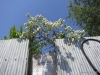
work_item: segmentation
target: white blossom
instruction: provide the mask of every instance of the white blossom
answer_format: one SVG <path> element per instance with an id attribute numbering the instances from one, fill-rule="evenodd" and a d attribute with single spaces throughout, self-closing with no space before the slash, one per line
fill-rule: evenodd
<path id="1" fill-rule="evenodd" d="M 38 27 L 37 30 L 38 32 L 40 29 L 40 27 Z"/>
<path id="2" fill-rule="evenodd" d="M 27 14 L 27 17 L 29 17 L 29 21 L 26 23 L 23 24 L 26 26 L 26 30 L 28 31 L 21 33 L 23 34 L 19 37 L 21 38 L 27 36 L 29 35 L 27 34 L 30 34 L 32 38 L 33 35 L 38 33 L 38 31 L 39 31 L 43 28 L 47 30 L 47 31 L 43 32 L 44 35 L 50 34 L 50 32 L 54 29 L 59 28 L 63 26 L 65 27 L 65 32 L 64 32 L 66 37 L 71 38 L 79 39 L 85 36 L 83 35 L 84 31 L 85 30 L 72 30 L 72 28 L 71 27 L 66 25 L 65 23 L 64 25 L 64 20 L 60 18 L 58 21 L 53 22 L 49 21 L 41 15 L 41 14 L 34 17 L 31 17 L 30 14 Z M 30 31 L 30 28 L 31 28 L 35 29 L 33 31 L 31 35 L 29 31 Z M 64 33 L 60 32 L 58 33 L 62 35 Z M 61 37 L 59 36 L 58 36 L 59 38 Z M 46 32 L 47 34 L 44 33 Z"/>

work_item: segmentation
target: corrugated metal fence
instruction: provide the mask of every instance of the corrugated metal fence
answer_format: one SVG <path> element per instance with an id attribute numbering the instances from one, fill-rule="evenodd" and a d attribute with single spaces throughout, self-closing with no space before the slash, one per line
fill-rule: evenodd
<path id="1" fill-rule="evenodd" d="M 86 39 L 92 38 L 100 40 L 100 36 L 96 37 L 86 37 L 83 39 L 78 40 L 80 41 L 70 40 L 70 42 L 72 43 L 68 44 L 68 40 L 66 39 L 57 39 L 55 43 L 56 43 L 57 49 L 57 65 L 58 75 L 97 75 L 95 71 L 91 67 L 87 60 L 83 54 L 81 50 L 81 46 L 82 42 Z M 98 43 L 94 41 L 90 41 L 84 44 L 84 49 L 87 55 L 93 64 L 98 70 L 100 73 L 100 43 Z"/>
<path id="2" fill-rule="evenodd" d="M 29 43 L 28 39 L 12 39 L 8 40 L 0 40 L 0 75 L 24 75 L 27 73 L 26 69 L 27 71 L 28 61 L 28 52 L 29 54 L 28 49 L 28 43 Z"/>

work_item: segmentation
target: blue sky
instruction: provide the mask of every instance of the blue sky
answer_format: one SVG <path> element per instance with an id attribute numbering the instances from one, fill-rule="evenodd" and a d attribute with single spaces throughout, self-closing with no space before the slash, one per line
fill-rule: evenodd
<path id="1" fill-rule="evenodd" d="M 16 25 L 16 28 L 19 29 L 20 25 L 23 25 L 24 27 L 24 23 L 28 21 L 28 17 L 27 19 L 26 15 L 28 13 L 32 16 L 34 17 L 35 16 L 38 14 L 41 14 L 46 18 L 51 21 L 55 21 L 59 19 L 59 18 L 66 19 L 66 17 L 68 14 L 68 9 L 67 7 L 69 3 L 69 0 L 0 0 L 0 38 L 3 38 L 6 34 L 7 38 L 9 35 L 9 31 L 11 27 L 11 26 Z M 77 26 L 73 26 L 71 22 L 69 21 L 71 20 L 66 20 L 66 22 L 65 23 L 73 28 L 74 30 L 79 29 Z"/>

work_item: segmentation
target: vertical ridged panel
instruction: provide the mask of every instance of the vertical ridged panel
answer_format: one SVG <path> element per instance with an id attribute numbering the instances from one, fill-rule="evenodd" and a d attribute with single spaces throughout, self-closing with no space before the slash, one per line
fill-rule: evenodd
<path id="1" fill-rule="evenodd" d="M 29 54 L 28 50 L 28 46 L 29 42 L 28 39 L 11 39 L 9 40 L 0 40 L 0 75 L 25 75 L 26 72 L 25 72 L 27 68 L 26 68 L 28 60 L 28 52 Z"/>
<path id="2" fill-rule="evenodd" d="M 84 39 L 80 39 L 80 41 L 76 41 L 74 40 L 72 41 L 70 46 L 68 46 L 68 42 L 64 39 L 56 39 L 55 45 L 56 44 L 58 52 L 57 50 L 57 58 L 58 64 L 57 62 L 58 74 L 61 75 L 97 75 L 90 65 L 86 58 L 85 57 L 81 50 L 81 46 L 82 42 L 86 39 L 92 38 L 100 40 L 100 36 L 98 37 L 85 37 Z M 88 43 L 84 44 L 85 49 L 84 47 L 85 52 L 93 64 L 98 70 L 100 73 L 100 43 L 98 43 L 94 41 L 91 42 L 90 40 Z M 61 62 L 61 64 L 58 63 Z M 91 50 L 90 48 L 91 46 Z"/>

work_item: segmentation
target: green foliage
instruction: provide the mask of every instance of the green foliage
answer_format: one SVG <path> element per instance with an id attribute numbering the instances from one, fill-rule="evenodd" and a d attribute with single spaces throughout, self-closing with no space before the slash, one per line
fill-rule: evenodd
<path id="1" fill-rule="evenodd" d="M 23 30 L 23 28 L 21 24 L 19 32 L 16 28 L 16 26 L 12 26 L 10 29 L 9 35 L 9 38 L 6 38 L 8 37 L 4 36 L 4 40 L 5 40 L 9 39 L 10 38 L 11 39 L 15 38 L 19 38 L 22 34 Z"/>
<path id="2" fill-rule="evenodd" d="M 14 26 L 10 28 L 10 37 L 9 35 L 10 39 L 15 38 L 19 38 L 18 34 L 17 36 L 18 29 L 17 31 L 15 26 Z"/>
<path id="3" fill-rule="evenodd" d="M 23 29 L 22 24 L 20 27 L 20 31 L 19 31 L 22 35 Z"/>
<path id="4" fill-rule="evenodd" d="M 5 35 L 4 38 L 4 40 L 7 40 L 8 39 Z"/>
<path id="5" fill-rule="evenodd" d="M 30 48 L 30 54 L 41 54 L 43 52 L 40 51 L 40 47 L 41 47 L 38 43 L 37 41 L 30 41 L 29 50 Z"/>
<path id="6" fill-rule="evenodd" d="M 19 32 L 16 28 L 16 26 L 12 26 L 10 29 L 10 34 L 9 35 L 10 39 L 14 38 L 18 38 L 22 35 L 23 29 L 22 25 L 21 24 Z"/>
<path id="7" fill-rule="evenodd" d="M 73 0 L 75 1 L 71 1 L 69 7 L 69 14 L 68 18 L 72 18 L 72 20 L 74 20 L 76 22 L 78 26 L 82 28 L 86 31 L 88 35 L 93 36 L 99 36 L 100 34 L 100 0 Z"/>

